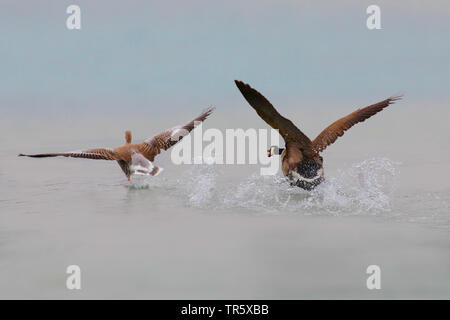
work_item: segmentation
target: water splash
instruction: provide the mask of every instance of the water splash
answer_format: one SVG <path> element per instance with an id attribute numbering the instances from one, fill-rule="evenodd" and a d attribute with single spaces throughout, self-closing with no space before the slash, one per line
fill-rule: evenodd
<path id="1" fill-rule="evenodd" d="M 197 207 L 204 207 L 210 206 L 213 202 L 216 195 L 216 181 L 218 174 L 216 165 L 211 164 L 197 164 L 192 166 L 190 170 L 187 173 L 187 177 L 185 180 L 187 181 L 186 188 L 188 198 L 191 205 Z"/>
<path id="2" fill-rule="evenodd" d="M 123 185 L 127 188 L 132 189 L 130 190 L 137 189 L 135 190 L 142 189 L 149 189 L 153 187 L 161 185 L 161 179 L 158 177 L 149 175 L 139 174 L 134 174 L 130 176 L 130 181 L 127 182 Z"/>
<path id="3" fill-rule="evenodd" d="M 191 205 L 198 207 L 220 209 L 244 209 L 258 213 L 281 214 L 297 214 L 312 215 L 317 214 L 344 215 L 377 214 L 391 211 L 391 195 L 394 189 L 396 172 L 398 164 L 386 158 L 373 158 L 355 164 L 339 171 L 333 176 L 327 176 L 325 182 L 311 192 L 290 185 L 285 177 L 277 176 L 261 176 L 257 172 L 238 184 L 217 184 L 217 166 L 207 165 L 198 165 L 193 167 L 189 173 L 190 177 L 190 183 L 188 187 L 188 198 Z"/>
<path id="4" fill-rule="evenodd" d="M 237 180 L 228 174 L 223 166 L 207 164 L 193 165 L 176 179 L 162 175 L 157 177 L 145 176 L 136 176 L 124 186 L 130 190 L 148 189 L 155 198 L 167 197 L 179 203 L 175 205 L 194 207 L 200 209 L 239 213 L 278 215 L 313 215 L 354 216 L 373 215 L 413 222 L 420 222 L 443 226 L 449 226 L 450 216 L 448 193 L 424 192 L 420 191 L 402 190 L 397 188 L 397 172 L 400 164 L 389 159 L 377 157 L 345 166 L 336 172 L 327 174 L 325 182 L 310 192 L 290 185 L 288 180 L 281 176 L 261 176 L 258 169 L 246 178 Z"/>
<path id="5" fill-rule="evenodd" d="M 327 181 L 312 192 L 308 202 L 312 208 L 321 209 L 325 210 L 329 213 L 336 215 L 347 215 L 376 214 L 391 211 L 391 204 L 392 194 L 395 188 L 395 177 L 398 164 L 386 158 L 372 158 L 353 165 L 349 168 L 339 170 L 336 176 L 328 178 Z"/>

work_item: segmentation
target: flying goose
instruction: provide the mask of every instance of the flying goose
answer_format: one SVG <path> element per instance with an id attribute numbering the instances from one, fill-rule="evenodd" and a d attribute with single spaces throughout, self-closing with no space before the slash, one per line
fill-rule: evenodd
<path id="1" fill-rule="evenodd" d="M 100 160 L 116 160 L 130 182 L 130 176 L 133 174 L 142 174 L 155 176 L 161 172 L 162 168 L 153 165 L 154 158 L 163 150 L 167 150 L 174 145 L 195 128 L 197 124 L 205 120 L 215 108 L 213 107 L 207 109 L 196 118 L 182 126 L 178 126 L 164 131 L 138 144 L 132 144 L 132 135 L 130 130 L 125 131 L 125 137 L 126 143 L 119 147 L 112 149 L 99 148 L 68 152 L 58 153 L 32 154 L 19 154 L 19 156 L 24 156 L 37 158 L 62 156 L 66 157 L 81 158 Z"/>
<path id="2" fill-rule="evenodd" d="M 323 159 L 319 153 L 323 151 L 347 130 L 357 123 L 362 122 L 374 115 L 401 98 L 401 96 L 394 96 L 367 107 L 361 108 L 338 120 L 333 123 L 325 129 L 312 141 L 304 134 L 289 120 L 280 115 L 268 100 L 256 90 L 241 81 L 235 80 L 236 85 L 246 100 L 256 111 L 261 118 L 273 128 L 278 130 L 285 142 L 285 148 L 279 148 L 273 145 L 268 151 L 268 156 L 277 155 L 281 154 L 282 170 L 283 174 L 289 178 L 292 184 L 307 190 L 311 190 L 321 183 L 324 179 L 323 164 Z"/>

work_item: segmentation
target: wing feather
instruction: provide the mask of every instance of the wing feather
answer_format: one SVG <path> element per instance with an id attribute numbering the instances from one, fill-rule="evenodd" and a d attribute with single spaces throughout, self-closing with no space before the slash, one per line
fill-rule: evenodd
<path id="1" fill-rule="evenodd" d="M 19 154 L 19 156 L 24 156 L 36 158 L 52 157 L 63 156 L 65 157 L 82 158 L 98 160 L 120 160 L 120 158 L 113 150 L 109 149 L 99 148 L 89 149 L 85 150 L 68 152 L 58 153 L 31 154 Z"/>
<path id="2" fill-rule="evenodd" d="M 216 108 L 210 107 L 201 113 L 199 116 L 187 123 L 182 126 L 178 126 L 164 131 L 159 134 L 152 137 L 137 145 L 138 151 L 146 157 L 150 161 L 154 161 L 155 156 L 159 154 L 163 150 L 167 150 L 181 140 L 185 136 L 189 134 L 199 123 L 204 121 L 213 111 Z"/>
<path id="3" fill-rule="evenodd" d="M 346 130 L 350 129 L 351 127 L 360 122 L 362 122 L 381 111 L 388 106 L 396 101 L 400 100 L 403 96 L 394 96 L 387 99 L 366 107 L 361 108 L 338 120 L 333 123 L 325 129 L 313 140 L 312 144 L 314 149 L 318 152 L 325 150 L 325 148 L 336 141 L 338 137 L 342 136 Z"/>
<path id="4" fill-rule="evenodd" d="M 311 140 L 296 127 L 290 120 L 283 117 L 263 95 L 249 85 L 237 80 L 234 82 L 244 97 L 262 119 L 273 128 L 279 130 L 280 135 L 282 136 L 286 143 L 291 142 L 299 143 L 304 151 L 308 151 L 312 150 Z"/>

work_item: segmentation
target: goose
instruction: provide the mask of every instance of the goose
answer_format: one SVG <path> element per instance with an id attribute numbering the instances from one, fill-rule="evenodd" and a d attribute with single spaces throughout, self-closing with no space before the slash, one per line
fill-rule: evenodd
<path id="1" fill-rule="evenodd" d="M 32 157 L 35 158 L 56 157 L 61 156 L 65 157 L 82 158 L 98 160 L 113 160 L 117 161 L 120 167 L 130 182 L 131 175 L 136 174 L 155 176 L 162 172 L 162 168 L 153 165 L 154 158 L 163 150 L 167 150 L 174 145 L 193 130 L 199 123 L 204 121 L 212 112 L 216 108 L 210 107 L 204 111 L 197 117 L 191 121 L 181 126 L 177 126 L 166 130 L 138 144 L 132 144 L 132 134 L 130 130 L 125 131 L 125 144 L 114 149 L 100 148 L 88 149 L 76 151 L 57 153 L 29 154 L 19 154 L 18 156 Z"/>
<path id="2" fill-rule="evenodd" d="M 268 156 L 281 155 L 282 171 L 284 176 L 288 177 L 291 183 L 306 190 L 311 190 L 324 181 L 323 159 L 320 153 L 323 151 L 347 130 L 357 123 L 362 122 L 379 112 L 396 101 L 402 98 L 402 96 L 394 96 L 369 106 L 361 108 L 334 122 L 326 128 L 312 141 L 288 119 L 282 116 L 264 96 L 249 85 L 239 80 L 234 81 L 239 90 L 246 100 L 262 119 L 273 128 L 278 130 L 285 142 L 285 148 L 280 148 L 272 145 L 268 151 Z"/>

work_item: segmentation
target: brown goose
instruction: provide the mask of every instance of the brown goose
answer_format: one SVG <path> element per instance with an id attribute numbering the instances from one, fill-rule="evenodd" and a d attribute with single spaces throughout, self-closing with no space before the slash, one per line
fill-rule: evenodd
<path id="1" fill-rule="evenodd" d="M 196 118 L 182 126 L 176 126 L 150 138 L 141 143 L 136 144 L 132 144 L 132 136 L 131 131 L 125 131 L 125 137 L 126 143 L 123 145 L 114 149 L 97 148 L 71 152 L 36 154 L 31 155 L 25 154 L 19 154 L 19 156 L 24 156 L 37 158 L 62 156 L 66 157 L 83 158 L 99 160 L 113 160 L 117 161 L 119 165 L 129 180 L 132 174 L 145 174 L 154 176 L 160 173 L 162 169 L 152 164 L 155 157 L 163 150 L 167 150 L 174 145 L 195 128 L 198 123 L 203 121 L 213 112 L 214 106 L 206 110 Z"/>
<path id="2" fill-rule="evenodd" d="M 329 126 L 324 130 L 312 141 L 295 126 L 290 120 L 283 117 L 262 94 L 243 82 L 235 80 L 236 85 L 246 100 L 256 111 L 261 118 L 272 127 L 278 130 L 285 142 L 285 148 L 279 148 L 273 145 L 268 152 L 268 156 L 277 155 L 281 155 L 282 167 L 282 171 L 285 176 L 289 177 L 293 184 L 307 190 L 311 190 L 321 183 L 324 179 L 323 166 L 323 158 L 318 154 L 331 144 L 347 130 L 357 123 L 362 122 L 401 98 L 401 96 L 394 96 L 364 108 L 359 109 L 336 121 Z"/>

